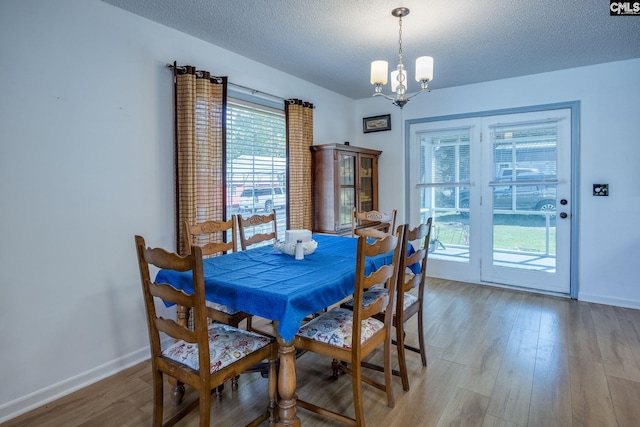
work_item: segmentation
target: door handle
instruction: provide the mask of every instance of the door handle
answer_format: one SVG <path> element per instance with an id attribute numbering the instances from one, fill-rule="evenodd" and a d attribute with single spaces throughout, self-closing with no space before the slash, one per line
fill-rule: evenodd
<path id="1" fill-rule="evenodd" d="M 568 217 L 568 214 L 565 212 L 561 212 L 560 215 L 561 218 L 564 219 Z"/>

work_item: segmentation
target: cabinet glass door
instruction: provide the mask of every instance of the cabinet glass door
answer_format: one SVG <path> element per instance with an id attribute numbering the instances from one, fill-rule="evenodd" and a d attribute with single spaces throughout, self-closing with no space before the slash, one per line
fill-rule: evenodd
<path id="1" fill-rule="evenodd" d="M 362 155 L 360 158 L 359 179 L 360 197 L 359 211 L 364 212 L 374 210 L 374 200 L 373 169 L 374 159 L 371 157 Z"/>
<path id="2" fill-rule="evenodd" d="M 351 227 L 352 210 L 355 205 L 356 166 L 355 157 L 354 155 L 340 153 L 339 158 L 339 204 L 338 208 L 339 222 L 339 227 Z"/>

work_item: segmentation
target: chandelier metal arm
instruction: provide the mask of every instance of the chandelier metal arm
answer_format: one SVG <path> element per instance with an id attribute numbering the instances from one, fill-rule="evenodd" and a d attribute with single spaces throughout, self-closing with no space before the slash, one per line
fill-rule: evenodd
<path id="1" fill-rule="evenodd" d="M 424 92 L 431 92 L 428 88 L 428 81 L 421 81 L 421 90 L 411 94 L 397 95 L 393 97 L 386 94 L 382 93 L 382 85 L 376 85 L 375 92 L 372 96 L 381 96 L 391 101 L 395 105 L 402 109 L 411 99 L 420 94 Z"/>

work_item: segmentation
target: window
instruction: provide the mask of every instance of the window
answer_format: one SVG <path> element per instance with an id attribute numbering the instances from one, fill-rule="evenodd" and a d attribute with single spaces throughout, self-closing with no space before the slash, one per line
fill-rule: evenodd
<path id="1" fill-rule="evenodd" d="M 467 194 L 470 177 L 470 138 L 468 129 L 453 129 L 443 131 L 419 133 L 418 138 L 420 145 L 420 161 L 419 168 L 420 172 L 418 186 L 422 188 L 420 209 L 421 213 L 420 222 L 425 223 L 427 218 L 438 212 L 448 211 L 453 208 L 468 209 L 468 204 L 464 197 L 465 191 Z"/>
<path id="2" fill-rule="evenodd" d="M 283 236 L 286 226 L 286 123 L 283 109 L 278 109 L 243 100 L 229 98 L 227 106 L 227 145 L 226 149 L 227 209 L 227 216 L 238 213 L 247 216 L 257 213 L 263 214 L 275 208 L 278 226 L 278 235 Z"/>

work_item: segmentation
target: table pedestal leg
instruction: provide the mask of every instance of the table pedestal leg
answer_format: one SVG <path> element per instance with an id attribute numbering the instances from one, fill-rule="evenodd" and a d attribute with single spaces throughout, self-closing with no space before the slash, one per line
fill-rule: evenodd
<path id="1" fill-rule="evenodd" d="M 278 379 L 278 390 L 280 398 L 278 405 L 278 418 L 276 424 L 277 427 L 293 426 L 298 427 L 302 424 L 296 414 L 296 397 L 295 393 L 296 387 L 295 356 L 296 352 L 294 346 L 290 343 L 285 342 L 281 337 L 278 337 L 280 363 L 280 367 Z"/>
<path id="2" fill-rule="evenodd" d="M 184 384 L 176 380 L 175 378 L 169 377 L 168 380 L 169 383 L 172 387 L 172 404 L 175 406 L 180 405 L 184 396 L 185 390 Z M 179 305 L 177 307 L 177 314 L 176 319 L 177 323 L 181 325 L 186 327 L 188 323 L 189 308 Z"/>

